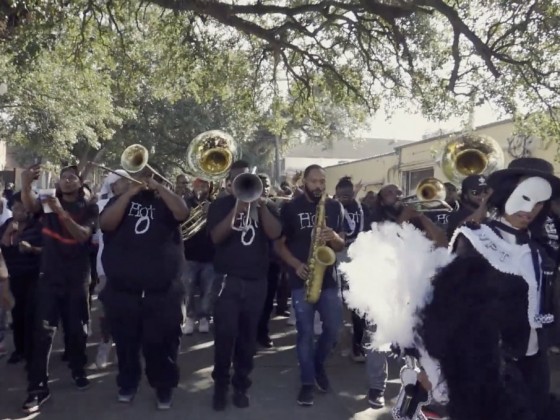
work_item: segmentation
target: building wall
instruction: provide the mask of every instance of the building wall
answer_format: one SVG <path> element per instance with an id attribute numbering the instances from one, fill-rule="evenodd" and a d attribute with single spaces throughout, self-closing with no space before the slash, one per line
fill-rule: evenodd
<path id="1" fill-rule="evenodd" d="M 398 179 L 398 156 L 394 153 L 361 160 L 345 164 L 332 166 L 326 168 L 327 178 L 327 190 L 329 194 L 333 194 L 337 183 L 340 178 L 346 176 L 352 176 L 354 182 L 356 183 L 361 180 L 364 187 L 362 194 L 369 190 L 376 191 L 383 185 L 389 183 L 395 183 Z"/>
<path id="2" fill-rule="evenodd" d="M 298 171 L 303 171 L 307 167 L 313 164 L 317 164 L 323 167 L 328 167 L 333 165 L 337 165 L 346 162 L 351 162 L 357 160 L 355 159 L 324 158 L 312 158 L 290 157 L 285 157 L 283 161 L 282 173 L 289 177 L 293 175 Z"/>
<path id="3" fill-rule="evenodd" d="M 447 181 L 437 160 L 443 146 L 457 134 L 443 136 L 412 143 L 396 149 L 393 154 L 370 158 L 342 165 L 327 167 L 327 187 L 330 194 L 334 193 L 334 187 L 341 176 L 348 175 L 352 176 L 354 181 L 375 182 L 368 187 L 360 194 L 364 194 L 367 189 L 378 190 L 383 184 L 394 183 L 403 187 L 407 195 L 415 189 L 416 185 L 407 185 L 408 174 L 416 171 L 432 169 L 435 177 L 443 181 Z M 560 176 L 560 163 L 556 161 L 557 149 L 557 144 L 545 144 L 538 139 L 529 139 L 512 136 L 514 126 L 511 121 L 504 121 L 483 126 L 474 130 L 475 133 L 490 136 L 498 142 L 504 151 L 506 167 L 515 157 L 530 156 L 542 158 L 554 164 L 556 174 Z"/>

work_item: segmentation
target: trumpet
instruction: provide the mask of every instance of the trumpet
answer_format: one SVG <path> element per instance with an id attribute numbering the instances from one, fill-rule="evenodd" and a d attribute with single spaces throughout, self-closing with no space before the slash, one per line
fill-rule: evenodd
<path id="1" fill-rule="evenodd" d="M 261 196 L 263 191 L 263 184 L 260 178 L 255 173 L 256 169 L 255 167 L 251 173 L 242 173 L 236 176 L 231 185 L 232 195 L 237 198 L 236 207 L 238 202 L 243 202 L 249 204 L 247 211 L 244 227 L 248 227 L 252 212 L 254 209 L 251 204 Z M 235 220 L 236 219 L 232 219 L 232 226 Z"/>
<path id="2" fill-rule="evenodd" d="M 123 152 L 121 156 L 121 167 L 129 173 L 137 173 L 141 171 L 145 168 L 148 168 L 152 173 L 160 178 L 172 187 L 174 184 L 159 173 L 147 163 L 149 155 L 147 148 L 139 144 L 134 144 L 127 147 Z"/>
<path id="3" fill-rule="evenodd" d="M 421 208 L 417 211 L 424 212 L 445 211 L 450 212 L 454 209 L 445 201 L 446 195 L 446 189 L 444 184 L 439 180 L 432 177 L 421 180 L 417 187 L 414 195 L 404 198 L 403 202 L 408 205 L 419 205 Z"/>

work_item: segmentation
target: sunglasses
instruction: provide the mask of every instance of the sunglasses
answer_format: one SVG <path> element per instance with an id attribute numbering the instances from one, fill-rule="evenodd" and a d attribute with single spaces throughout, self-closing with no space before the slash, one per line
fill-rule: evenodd
<path id="1" fill-rule="evenodd" d="M 485 189 L 473 190 L 469 190 L 469 193 L 473 196 L 478 196 L 483 194 L 487 194 L 488 190 L 489 189 L 483 188 Z"/>

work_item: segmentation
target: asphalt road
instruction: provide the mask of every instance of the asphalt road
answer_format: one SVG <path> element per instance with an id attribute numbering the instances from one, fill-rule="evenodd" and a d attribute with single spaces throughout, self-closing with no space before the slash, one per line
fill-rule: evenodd
<path id="1" fill-rule="evenodd" d="M 210 377 L 213 351 L 211 334 L 196 334 L 182 339 L 180 359 L 181 375 L 180 387 L 175 391 L 172 409 L 166 412 L 158 412 L 155 407 L 155 396 L 144 378 L 134 402 L 130 406 L 116 403 L 115 366 L 91 373 L 92 386 L 89 390 L 81 392 L 75 389 L 68 370 L 60 358 L 62 349 L 59 334 L 51 359 L 51 400 L 44 405 L 40 413 L 26 417 L 18 410 L 26 396 L 26 381 L 22 365 L 10 366 L 0 359 L 0 419 L 12 419 L 35 418 L 42 420 L 121 420 L 125 419 L 206 420 L 318 420 L 391 420 L 390 407 L 381 410 L 369 409 L 366 399 L 367 385 L 364 365 L 353 362 L 347 355 L 350 338 L 350 327 L 347 323 L 340 345 L 328 362 L 328 371 L 332 386 L 332 393 L 317 396 L 313 407 L 305 408 L 296 405 L 296 396 L 299 388 L 297 361 L 295 351 L 295 328 L 287 325 L 285 318 L 275 318 L 272 322 L 274 349 L 260 350 L 256 358 L 252 387 L 250 392 L 251 404 L 249 408 L 239 409 L 230 405 L 225 412 L 216 413 L 211 409 L 212 381 Z M 389 407 L 399 391 L 398 373 L 400 367 L 396 359 L 390 359 L 389 380 L 386 397 Z M 560 356 L 553 356 L 551 360 L 553 367 L 553 387 L 560 395 Z M 96 352 L 97 342 L 95 333 L 88 345 L 88 353 L 92 360 Z"/>

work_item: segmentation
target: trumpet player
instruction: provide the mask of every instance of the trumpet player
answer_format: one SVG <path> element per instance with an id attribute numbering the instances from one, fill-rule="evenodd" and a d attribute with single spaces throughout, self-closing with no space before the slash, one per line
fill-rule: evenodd
<path id="1" fill-rule="evenodd" d="M 342 323 L 342 303 L 333 265 L 326 267 L 319 299 L 316 303 L 309 303 L 306 299 L 306 285 L 310 272 L 307 262 L 311 252 L 318 244 L 312 243 L 311 235 L 316 222 L 316 215 L 326 187 L 326 175 L 324 169 L 317 165 L 311 165 L 303 172 L 303 193 L 284 205 L 281 212 L 281 217 L 283 228 L 283 237 L 274 244 L 278 254 L 287 265 L 292 292 L 292 303 L 295 310 L 297 334 L 297 352 L 300 369 L 301 386 L 297 399 L 298 404 L 305 406 L 313 405 L 315 384 L 320 392 L 328 392 L 330 386 L 324 365 L 336 342 Z M 343 210 L 341 204 L 328 198 L 324 203 L 325 224 L 319 232 L 319 241 L 336 252 L 342 251 L 345 246 L 343 228 Z M 314 319 L 316 310 L 319 314 L 322 322 L 322 332 L 315 346 L 314 341 Z"/>
<path id="2" fill-rule="evenodd" d="M 253 368 L 253 358 L 256 350 L 257 328 L 265 301 L 267 286 L 267 275 L 269 264 L 269 242 L 278 238 L 281 232 L 281 226 L 272 204 L 262 197 L 262 183 L 255 174 L 253 178 L 245 175 L 249 172 L 249 165 L 243 161 L 237 161 L 232 164 L 227 179 L 227 188 L 231 193 L 218 198 L 211 203 L 208 213 L 207 227 L 215 247 L 214 267 L 219 276 L 221 285 L 214 307 L 214 368 L 212 374 L 215 383 L 213 399 L 213 408 L 217 411 L 225 410 L 227 403 L 227 395 L 230 382 L 233 387 L 233 404 L 239 408 L 249 407 L 247 391 L 251 385 L 250 374 Z M 234 373 L 230 379 L 230 368 L 233 360 Z M 247 181 L 238 187 L 238 177 Z M 250 214 L 257 217 L 246 217 Z M 250 210 L 256 208 L 256 213 Z"/>
<path id="3" fill-rule="evenodd" d="M 130 404 L 135 396 L 141 376 L 140 351 L 144 353 L 147 381 L 156 390 L 157 408 L 163 410 L 171 408 L 172 390 L 178 385 L 179 375 L 177 359 L 180 342 L 184 288 L 181 279 L 181 272 L 184 265 L 183 246 L 179 226 L 188 217 L 189 211 L 183 199 L 153 178 L 151 172 L 146 168 L 136 174 L 140 183 L 132 184 L 127 191 L 109 200 L 100 217 L 100 225 L 103 232 L 104 248 L 101 261 L 108 281 L 101 295 L 118 356 L 118 402 Z"/>

